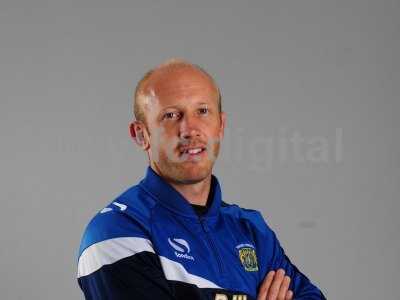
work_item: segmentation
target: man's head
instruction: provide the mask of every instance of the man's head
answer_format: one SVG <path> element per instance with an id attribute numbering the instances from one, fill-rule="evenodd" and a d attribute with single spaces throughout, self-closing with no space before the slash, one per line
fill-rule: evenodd
<path id="1" fill-rule="evenodd" d="M 134 102 L 134 112 L 136 120 L 130 124 L 131 135 L 148 155 L 150 164 L 160 175 L 176 183 L 193 183 L 201 181 L 211 174 L 212 168 L 219 152 L 220 146 L 220 141 L 223 137 L 225 125 L 225 113 L 221 111 L 221 98 L 219 90 L 211 76 L 199 67 L 183 60 L 170 60 L 148 72 L 139 82 L 136 88 Z M 199 148 L 202 152 L 196 154 Z"/>

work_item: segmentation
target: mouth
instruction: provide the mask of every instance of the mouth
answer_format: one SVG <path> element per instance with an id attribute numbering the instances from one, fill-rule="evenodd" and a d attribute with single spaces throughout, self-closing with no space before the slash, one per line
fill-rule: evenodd
<path id="1" fill-rule="evenodd" d="M 184 148 L 180 149 L 180 156 L 183 158 L 191 160 L 199 159 L 205 154 L 207 150 L 206 147 L 202 146 L 197 146 L 199 147 L 192 147 Z"/>

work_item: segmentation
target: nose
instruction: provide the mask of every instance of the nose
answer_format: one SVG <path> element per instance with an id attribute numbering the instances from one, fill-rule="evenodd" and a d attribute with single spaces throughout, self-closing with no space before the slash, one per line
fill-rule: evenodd
<path id="1" fill-rule="evenodd" d="M 192 116 L 185 115 L 181 120 L 180 125 L 180 138 L 183 139 L 188 139 L 193 138 L 200 137 L 200 132 L 198 124 L 196 119 Z"/>

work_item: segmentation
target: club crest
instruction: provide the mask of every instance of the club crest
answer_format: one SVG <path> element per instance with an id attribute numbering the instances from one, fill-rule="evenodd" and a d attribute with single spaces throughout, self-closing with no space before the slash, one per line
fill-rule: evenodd
<path id="1" fill-rule="evenodd" d="M 253 246 L 251 245 L 238 245 L 242 247 L 238 247 L 239 253 L 239 257 L 242 264 L 246 271 L 251 272 L 259 271 L 258 270 L 258 266 L 256 252 Z"/>

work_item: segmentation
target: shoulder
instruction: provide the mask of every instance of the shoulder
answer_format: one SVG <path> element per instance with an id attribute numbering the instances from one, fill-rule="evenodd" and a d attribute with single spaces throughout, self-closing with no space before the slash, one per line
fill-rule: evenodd
<path id="1" fill-rule="evenodd" d="M 257 210 L 245 208 L 240 206 L 236 204 L 230 204 L 222 201 L 221 208 L 221 213 L 227 216 L 237 219 L 246 223 L 255 230 L 263 234 L 270 234 L 271 230 L 263 216 L 261 212 Z"/>
<path id="2" fill-rule="evenodd" d="M 157 203 L 143 191 L 139 185 L 135 185 L 123 192 L 105 207 L 100 210 L 89 222 L 86 227 L 83 234 L 79 250 L 79 256 L 86 249 L 94 244 L 117 238 L 132 237 L 144 238 L 149 235 L 151 214 L 153 209 Z"/>
<path id="3" fill-rule="evenodd" d="M 152 208 L 156 205 L 154 200 L 143 192 L 138 185 L 130 188 L 114 199 L 110 204 L 99 211 L 89 222 L 84 231 L 79 249 L 78 260 L 78 278 L 89 275 L 98 270 L 103 266 L 112 264 L 124 258 L 131 257 L 138 253 L 147 252 L 154 252 L 150 237 L 150 229 Z"/>

